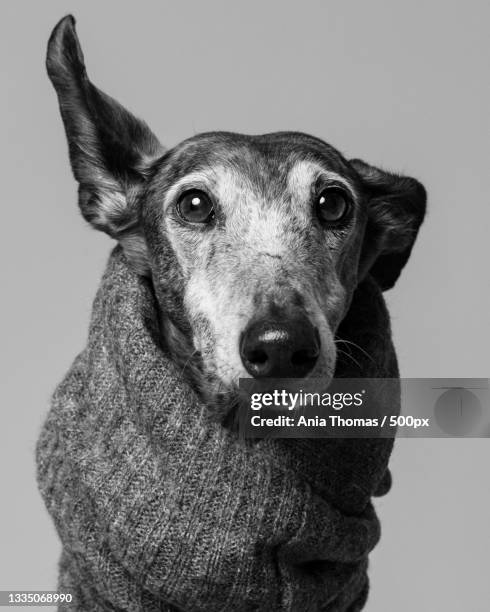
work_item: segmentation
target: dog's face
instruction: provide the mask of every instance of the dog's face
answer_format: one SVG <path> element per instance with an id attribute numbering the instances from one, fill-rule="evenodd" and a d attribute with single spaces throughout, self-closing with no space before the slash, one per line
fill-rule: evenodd
<path id="1" fill-rule="evenodd" d="M 146 245 L 153 281 L 164 310 L 172 316 L 179 329 L 187 329 L 192 341 L 192 349 L 200 353 L 205 373 L 226 387 L 236 384 L 240 377 L 252 376 L 301 377 L 307 375 L 330 377 L 335 367 L 335 331 L 347 308 L 357 281 L 358 261 L 367 217 L 360 184 L 355 172 L 337 151 L 317 139 L 302 134 L 282 133 L 253 137 L 224 133 L 197 136 L 177 146 L 157 162 L 141 201 L 141 232 Z"/>
<path id="2" fill-rule="evenodd" d="M 235 387 L 241 376 L 292 378 L 316 376 L 328 379 L 333 375 L 336 360 L 335 331 L 348 310 L 355 287 L 367 273 L 373 275 L 384 290 L 393 285 L 408 257 L 425 209 L 425 189 L 413 179 L 384 172 L 356 159 L 349 161 L 325 142 L 304 134 L 284 132 L 259 136 L 220 133 L 200 134 L 165 152 L 148 128 L 88 81 L 72 18 L 64 18 L 55 29 L 49 43 L 47 67 L 58 94 L 69 143 L 73 169 L 80 186 L 80 207 L 87 220 L 119 241 L 135 271 L 151 277 L 163 316 L 164 335 L 175 357 L 197 361 L 207 389 L 219 392 Z"/>

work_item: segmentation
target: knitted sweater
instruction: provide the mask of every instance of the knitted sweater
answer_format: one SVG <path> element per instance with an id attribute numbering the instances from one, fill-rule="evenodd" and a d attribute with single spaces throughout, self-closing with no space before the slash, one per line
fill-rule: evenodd
<path id="1" fill-rule="evenodd" d="M 150 285 L 130 270 L 120 249 L 114 249 L 95 300 L 87 345 L 57 388 L 37 445 L 38 482 L 47 507 L 54 521 L 63 547 L 60 565 L 59 589 L 73 594 L 73 602 L 58 609 L 77 611 L 184 611 L 353 612 L 362 609 L 367 595 L 367 556 L 379 539 L 380 529 L 369 498 L 389 488 L 387 465 L 393 441 L 381 439 L 242 441 L 212 418 L 209 412 L 159 345 L 156 307 Z M 340 329 L 343 338 L 360 344 L 370 358 L 360 351 L 353 360 L 339 361 L 337 376 L 397 376 L 397 369 L 383 297 L 372 280 L 361 284 L 348 315 Z"/>

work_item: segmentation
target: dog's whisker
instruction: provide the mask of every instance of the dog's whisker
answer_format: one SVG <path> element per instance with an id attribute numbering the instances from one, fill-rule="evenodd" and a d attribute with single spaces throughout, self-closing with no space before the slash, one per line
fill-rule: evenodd
<path id="1" fill-rule="evenodd" d="M 372 361 L 372 363 L 376 363 L 373 357 L 364 349 L 356 343 L 348 340 L 342 339 L 341 340 L 340 338 L 335 340 L 335 344 L 340 343 L 353 346 L 363 353 L 366 357 Z"/>
<path id="2" fill-rule="evenodd" d="M 189 355 L 180 373 L 181 379 L 181 381 L 183 377 L 185 372 L 186 367 L 189 365 L 192 359 L 198 352 L 197 348 L 196 350 L 195 348 Z"/>
<path id="3" fill-rule="evenodd" d="M 346 352 L 341 349 L 337 349 L 337 350 L 340 354 L 344 355 L 352 360 L 359 368 L 361 371 L 362 367 L 361 364 L 349 353 Z"/>

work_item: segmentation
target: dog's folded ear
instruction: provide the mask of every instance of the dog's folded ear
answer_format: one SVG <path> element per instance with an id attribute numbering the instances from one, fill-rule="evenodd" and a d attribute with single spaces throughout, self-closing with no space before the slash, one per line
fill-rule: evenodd
<path id="1" fill-rule="evenodd" d="M 145 267 L 142 240 L 137 234 L 138 212 L 136 207 L 137 197 L 152 163 L 164 153 L 164 149 L 145 123 L 135 117 L 117 102 L 94 86 L 87 77 L 82 51 L 76 34 L 74 18 L 70 15 L 62 19 L 55 27 L 49 40 L 46 61 L 47 71 L 56 91 L 68 141 L 70 160 L 74 175 L 79 184 L 79 205 L 84 218 L 95 227 L 126 244 L 130 250 L 134 250 L 136 259 L 141 258 L 140 265 Z"/>
<path id="2" fill-rule="evenodd" d="M 393 287 L 408 260 L 420 226 L 424 218 L 426 206 L 426 190 L 416 179 L 391 173 L 370 165 L 359 159 L 354 159 L 349 162 L 359 175 L 368 207 L 368 220 L 360 260 L 359 279 L 369 273 L 384 291 Z"/>

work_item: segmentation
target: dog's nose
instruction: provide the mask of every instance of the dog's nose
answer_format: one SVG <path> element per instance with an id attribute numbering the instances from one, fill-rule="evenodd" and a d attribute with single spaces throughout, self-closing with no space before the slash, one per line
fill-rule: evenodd
<path id="1" fill-rule="evenodd" d="M 250 375 L 256 378 L 274 377 L 279 378 L 302 378 L 312 371 L 317 361 L 320 350 L 320 338 L 317 330 L 305 316 L 298 316 L 284 321 L 275 321 L 268 319 L 252 321 L 243 332 L 240 342 L 240 355 L 244 366 Z"/>

